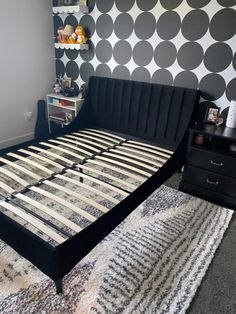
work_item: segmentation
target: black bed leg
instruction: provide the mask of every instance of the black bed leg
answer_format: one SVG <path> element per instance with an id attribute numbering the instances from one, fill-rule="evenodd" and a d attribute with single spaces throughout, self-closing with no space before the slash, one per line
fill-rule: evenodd
<path id="1" fill-rule="evenodd" d="M 58 279 L 60 280 L 55 281 L 56 291 L 57 294 L 61 294 L 63 292 L 62 285 L 62 279 Z"/>

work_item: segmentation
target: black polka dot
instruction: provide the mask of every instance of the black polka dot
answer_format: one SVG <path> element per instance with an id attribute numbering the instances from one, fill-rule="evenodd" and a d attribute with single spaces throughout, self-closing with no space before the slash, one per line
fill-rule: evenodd
<path id="1" fill-rule="evenodd" d="M 196 0 L 198 1 L 194 0 L 187 0 L 187 2 L 189 5 L 190 6 L 193 8 L 201 8 L 207 5 L 211 0 Z"/>
<path id="2" fill-rule="evenodd" d="M 202 93 L 202 97 L 207 100 L 211 101 L 219 99 L 224 93 L 226 84 L 223 78 L 219 74 L 211 73 L 202 78 L 202 79 L 199 85 L 199 88 Z"/>
<path id="3" fill-rule="evenodd" d="M 209 23 L 209 18 L 207 14 L 207 13 L 202 10 L 192 10 L 185 16 L 182 22 L 182 26 L 181 28 L 183 36 L 188 40 L 190 40 L 194 41 L 199 39 L 205 35 L 208 29 Z"/>
<path id="4" fill-rule="evenodd" d="M 58 35 L 57 30 L 58 32 L 58 28 L 63 26 L 63 20 L 59 17 L 61 16 L 55 15 L 53 16 L 54 28 L 54 37 L 57 37 Z"/>
<path id="5" fill-rule="evenodd" d="M 95 22 L 91 15 L 86 14 L 85 16 L 84 14 L 80 21 L 80 23 L 84 28 L 86 35 L 88 38 L 92 38 L 90 37 L 94 34 L 95 30 Z"/>
<path id="6" fill-rule="evenodd" d="M 135 69 L 132 74 L 131 78 L 136 81 L 146 82 L 150 82 L 151 80 L 151 76 L 149 72 L 146 68 L 142 67 L 139 67 Z"/>
<path id="7" fill-rule="evenodd" d="M 231 7 L 235 5 L 236 5 L 236 4 L 235 0 L 217 0 L 217 1 L 221 6 L 226 7 Z"/>
<path id="8" fill-rule="evenodd" d="M 168 85 L 172 85 L 173 83 L 173 77 L 171 73 L 168 70 L 164 69 L 159 69 L 153 74 L 152 78 L 152 82 L 154 83 Z"/>
<path id="9" fill-rule="evenodd" d="M 96 54 L 97 58 L 100 62 L 105 63 L 109 61 L 112 57 L 112 46 L 109 41 L 105 40 L 100 40 L 102 41 L 99 41 L 96 47 Z"/>
<path id="10" fill-rule="evenodd" d="M 117 9 L 121 12 L 128 12 L 133 6 L 135 2 L 135 0 L 115 0 L 115 2 Z"/>
<path id="11" fill-rule="evenodd" d="M 113 22 L 111 17 L 107 14 L 103 14 L 99 16 L 96 23 L 96 30 L 99 37 L 103 39 L 107 39 L 112 34 L 113 30 Z"/>
<path id="12" fill-rule="evenodd" d="M 104 64 L 101 64 L 97 66 L 96 71 L 96 76 L 107 77 L 111 77 L 111 71 L 108 65 Z"/>
<path id="13" fill-rule="evenodd" d="M 134 22 L 131 16 L 127 13 L 121 13 L 116 19 L 114 25 L 114 31 L 116 35 L 119 39 L 124 39 L 128 38 L 132 34 L 134 27 Z"/>
<path id="14" fill-rule="evenodd" d="M 79 87 L 77 83 L 73 81 L 72 80 L 72 85 L 71 83 L 72 87 L 73 87 L 78 91 L 79 91 Z"/>
<path id="15" fill-rule="evenodd" d="M 196 75 L 192 72 L 188 71 L 184 71 L 182 72 L 181 72 L 175 77 L 174 81 L 174 85 L 177 86 L 181 87 L 197 89 L 198 85 L 198 79 Z"/>
<path id="16" fill-rule="evenodd" d="M 176 8 L 181 4 L 183 0 L 160 0 L 161 4 L 163 7 L 164 8 L 168 10 L 172 10 Z"/>
<path id="17" fill-rule="evenodd" d="M 151 44 L 149 42 L 145 41 L 139 41 L 135 46 L 133 50 L 133 58 L 135 63 L 140 66 L 144 66 L 148 65 L 151 61 L 153 57 L 153 48 Z"/>
<path id="18" fill-rule="evenodd" d="M 175 61 L 176 60 L 177 52 L 176 48 L 174 44 L 168 41 L 162 41 L 156 48 L 154 54 L 154 58 L 157 65 L 162 68 L 167 68 L 172 65 Z"/>
<path id="19" fill-rule="evenodd" d="M 125 79 L 130 80 L 131 76 L 129 71 L 127 67 L 121 65 L 117 66 L 113 71 L 112 76 L 114 78 L 121 79 Z"/>
<path id="20" fill-rule="evenodd" d="M 55 57 L 58 59 L 62 58 L 64 54 L 64 49 L 55 49 Z"/>
<path id="21" fill-rule="evenodd" d="M 115 44 L 113 52 L 113 56 L 115 60 L 117 63 L 122 65 L 128 63 L 130 60 L 132 56 L 132 48 L 129 43 L 130 42 L 122 40 L 120 41 L 119 41 Z"/>
<path id="22" fill-rule="evenodd" d="M 90 77 L 90 76 L 94 76 L 95 72 L 93 66 L 92 67 L 91 63 L 85 62 L 81 65 L 80 70 L 80 75 L 82 80 L 87 83 Z"/>
<path id="23" fill-rule="evenodd" d="M 140 0 L 136 0 L 136 2 L 138 6 L 140 9 L 140 10 L 144 11 L 148 11 L 154 8 L 154 7 L 157 3 L 158 0 L 144 0 L 146 1 Z"/>
<path id="24" fill-rule="evenodd" d="M 64 76 L 65 74 L 65 68 L 64 63 L 60 60 L 57 59 L 56 62 L 56 73 L 57 75 L 61 75 Z"/>
<path id="25" fill-rule="evenodd" d="M 86 61 L 90 62 L 94 57 L 95 53 L 95 48 L 93 42 L 90 40 L 88 40 L 89 49 L 87 50 L 80 50 L 80 55 L 83 60 Z"/>
<path id="26" fill-rule="evenodd" d="M 218 41 L 226 41 L 231 38 L 236 34 L 236 12 L 235 10 L 230 8 L 226 8 L 219 11 L 214 15 L 211 21 L 210 26 L 210 33 L 213 38 L 214 39 Z"/>
<path id="27" fill-rule="evenodd" d="M 109 12 L 112 8 L 114 3 L 114 0 L 105 0 L 107 1 L 101 0 L 96 0 L 97 7 L 100 12 L 105 13 Z"/>
<path id="28" fill-rule="evenodd" d="M 149 38 L 154 34 L 156 26 L 156 20 L 153 14 L 149 12 L 142 12 L 137 18 L 135 22 L 135 32 L 138 38 L 145 40 Z"/>
<path id="29" fill-rule="evenodd" d="M 236 54 L 235 52 L 233 59 L 233 67 L 236 72 Z"/>
<path id="30" fill-rule="evenodd" d="M 157 23 L 157 32 L 160 37 L 165 40 L 169 40 L 175 37 L 178 33 L 180 29 L 181 25 L 181 19 L 179 15 L 174 11 L 167 11 L 162 14 Z"/>
<path id="31" fill-rule="evenodd" d="M 233 53 L 231 47 L 225 43 L 219 42 L 210 46 L 206 51 L 204 57 L 204 62 L 205 66 L 209 71 L 214 72 L 220 72 L 224 70 L 230 65 L 232 58 Z"/>
<path id="32" fill-rule="evenodd" d="M 89 12 L 92 12 L 95 6 L 95 1 L 97 0 L 88 0 L 87 3 L 87 4 L 89 8 Z"/>
<path id="33" fill-rule="evenodd" d="M 78 26 L 78 21 L 76 17 L 74 15 L 70 14 L 66 17 L 66 18 L 64 22 L 64 25 L 70 25 L 74 27 L 74 28 Z"/>
<path id="34" fill-rule="evenodd" d="M 201 64 L 203 56 L 203 49 L 200 44 L 199 44 L 196 42 L 187 42 L 179 49 L 177 59 L 179 64 L 183 69 L 187 70 L 191 70 L 196 68 Z"/>
<path id="35" fill-rule="evenodd" d="M 67 50 L 66 48 L 65 53 L 68 58 L 68 59 L 73 60 L 74 60 L 78 57 L 79 53 L 79 51 L 77 50 L 73 50 L 69 49 Z"/>
<path id="36" fill-rule="evenodd" d="M 78 78 L 79 74 L 79 69 L 78 64 L 74 61 L 69 61 L 66 65 L 66 74 L 67 76 L 72 78 L 72 80 L 76 80 Z"/>
<path id="37" fill-rule="evenodd" d="M 226 90 L 226 95 L 229 101 L 234 100 L 236 100 L 236 78 L 232 79 L 228 84 Z"/>

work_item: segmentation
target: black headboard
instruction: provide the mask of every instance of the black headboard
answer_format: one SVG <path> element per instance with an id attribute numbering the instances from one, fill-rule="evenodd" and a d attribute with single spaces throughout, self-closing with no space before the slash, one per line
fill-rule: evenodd
<path id="1" fill-rule="evenodd" d="M 199 99 L 199 94 L 197 90 L 185 88 L 155 84 L 110 78 L 96 77 L 91 77 L 89 81 L 87 97 L 82 110 L 75 120 L 71 127 L 74 128 L 92 126 L 130 135 L 174 149 L 177 147 L 187 129 L 189 123 L 195 106 Z"/>

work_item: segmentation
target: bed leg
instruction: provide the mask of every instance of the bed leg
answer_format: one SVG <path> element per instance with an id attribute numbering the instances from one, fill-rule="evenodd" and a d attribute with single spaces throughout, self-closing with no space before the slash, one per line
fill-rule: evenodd
<path id="1" fill-rule="evenodd" d="M 56 287 L 56 293 L 59 294 L 63 293 L 62 283 L 62 279 L 60 279 L 54 282 Z"/>

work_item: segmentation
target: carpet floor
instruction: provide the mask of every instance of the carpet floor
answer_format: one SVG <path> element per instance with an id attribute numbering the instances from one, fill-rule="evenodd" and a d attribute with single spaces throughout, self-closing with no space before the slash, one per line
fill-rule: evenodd
<path id="1" fill-rule="evenodd" d="M 172 189 L 166 186 L 162 186 L 143 203 L 121 224 L 68 274 L 64 281 L 64 294 L 60 296 L 56 295 L 53 282 L 2 242 L 0 242 L 0 314 L 6 314 L 30 313 L 59 314 L 66 313 L 70 314 L 107 313 L 185 313 L 211 262 L 232 217 L 233 211 L 212 204 Z"/>

